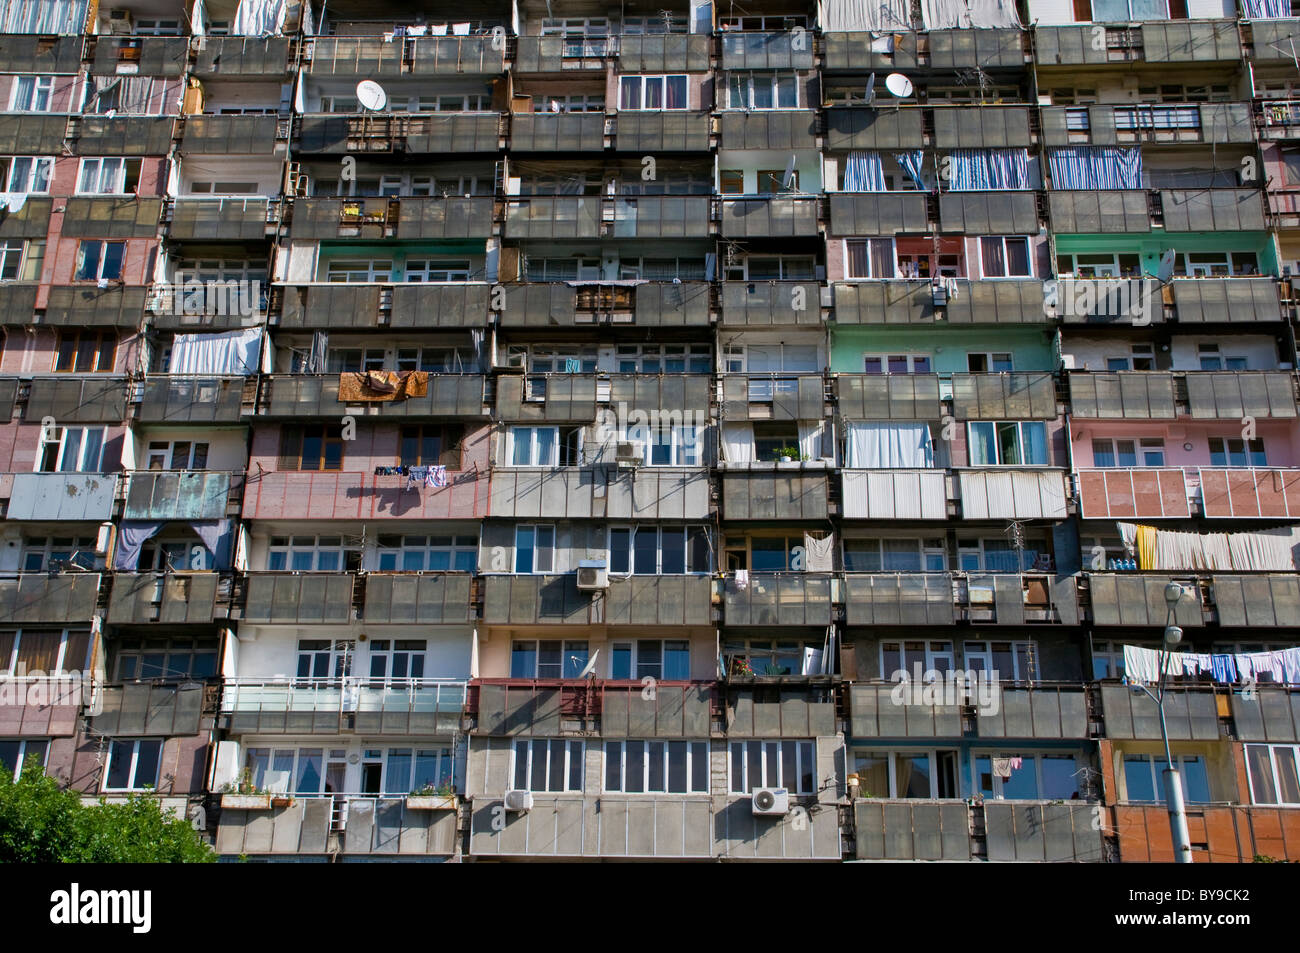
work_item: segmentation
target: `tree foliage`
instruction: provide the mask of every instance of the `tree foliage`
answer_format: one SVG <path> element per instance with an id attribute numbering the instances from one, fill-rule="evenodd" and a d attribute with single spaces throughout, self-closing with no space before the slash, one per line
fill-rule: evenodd
<path id="1" fill-rule="evenodd" d="M 64 789 L 33 762 L 28 764 L 16 782 L 8 771 L 0 771 L 0 862 L 71 863 L 194 863 L 213 862 L 216 856 L 188 821 L 163 812 L 156 797 L 133 794 L 127 802 L 84 806 L 78 793 Z"/>

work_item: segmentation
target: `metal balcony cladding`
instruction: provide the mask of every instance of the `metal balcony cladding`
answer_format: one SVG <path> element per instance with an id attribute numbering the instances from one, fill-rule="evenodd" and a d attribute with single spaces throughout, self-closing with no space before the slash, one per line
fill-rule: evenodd
<path id="1" fill-rule="evenodd" d="M 1290 46 L 1300 22 L 1271 0 L 1206 5 L 1108 0 L 889 1 L 624 4 L 483 0 L 460 6 L 208 0 L 203 4 L 16 0 L 0 8 L 0 392 L 0 686 L 58 690 L 53 703 L 0 706 L 0 771 L 27 755 L 88 798 L 150 791 L 178 814 L 204 808 L 218 855 L 284 861 L 538 859 L 1168 861 L 1160 708 L 1144 692 L 1168 621 L 1182 629 L 1162 707 L 1196 860 L 1300 859 L 1300 423 L 1293 277 L 1300 268 L 1300 103 Z"/>

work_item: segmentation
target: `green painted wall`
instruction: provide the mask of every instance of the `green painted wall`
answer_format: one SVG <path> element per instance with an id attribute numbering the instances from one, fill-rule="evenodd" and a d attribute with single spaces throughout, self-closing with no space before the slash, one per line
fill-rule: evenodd
<path id="1" fill-rule="evenodd" d="M 1256 232 L 1194 233 L 1171 233 L 1156 232 L 1135 235 L 1113 234 L 1087 234 L 1055 235 L 1056 254 L 1100 253 L 1141 254 L 1143 270 L 1153 275 L 1158 272 L 1160 254 L 1170 247 L 1182 252 L 1221 251 L 1254 251 L 1257 255 L 1261 270 L 1265 274 L 1276 276 L 1280 274 L 1274 244 L 1267 234 Z"/>
<path id="2" fill-rule="evenodd" d="M 936 373 L 967 372 L 967 352 L 1012 351 L 1015 370 L 1049 371 L 1055 368 L 1051 331 L 1002 327 L 977 329 L 921 327 L 900 329 L 892 328 L 882 329 L 854 327 L 842 327 L 831 330 L 831 371 L 858 372 L 863 371 L 862 354 L 884 352 L 929 354 Z"/>

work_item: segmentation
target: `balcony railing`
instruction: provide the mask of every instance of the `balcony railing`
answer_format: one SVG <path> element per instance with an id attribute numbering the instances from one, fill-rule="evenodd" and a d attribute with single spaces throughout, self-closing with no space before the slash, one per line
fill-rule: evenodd
<path id="1" fill-rule="evenodd" d="M 657 680 L 655 692 L 647 696 L 640 681 L 572 679 L 523 679 L 483 678 L 471 682 L 466 708 L 476 734 L 497 735 L 554 735 L 573 725 L 611 737 L 708 737 L 719 701 L 716 682 L 691 680 Z"/>
<path id="2" fill-rule="evenodd" d="M 1081 516 L 1086 519 L 1162 519 L 1187 518 L 1198 504 L 1202 515 L 1208 518 L 1300 518 L 1300 469 L 1261 468 L 1184 467 L 1180 468 L 1098 468 L 1076 470 Z"/>
<path id="3" fill-rule="evenodd" d="M 1295 381 L 1292 373 L 1279 371 L 1232 372 L 1228 371 L 1149 371 L 1105 372 L 1069 371 L 1070 408 L 1075 418 L 1116 419 L 1172 419 L 1183 414 L 1206 420 L 1239 420 L 1245 416 L 1291 419 L 1297 416 Z"/>
<path id="4" fill-rule="evenodd" d="M 973 572 L 957 573 L 846 573 L 843 577 L 843 597 L 848 625 L 949 625 L 961 621 L 1015 625 L 1031 623 L 1077 624 L 1078 606 L 1075 578 L 1068 576 L 1058 579 L 1049 573 Z"/>
<path id="5" fill-rule="evenodd" d="M 153 374 L 146 377 L 139 398 L 139 420 L 144 423 L 233 423 L 238 421 L 243 411 L 244 394 L 247 378 L 240 376 L 201 376 Z"/>
<path id="6" fill-rule="evenodd" d="M 361 732 L 388 734 L 453 734 L 458 730 L 467 695 L 466 680 L 443 678 L 366 678 L 358 675 L 341 678 L 298 678 L 243 676 L 224 679 L 221 711 L 228 716 L 232 733 L 280 733 L 313 732 L 336 733 L 346 726 Z"/>
<path id="7" fill-rule="evenodd" d="M 980 708 L 980 683 L 962 679 L 944 680 L 944 672 L 928 693 L 925 684 L 857 681 L 849 687 L 850 734 L 854 738 L 962 738 L 971 722 L 980 738 L 1083 739 L 1089 738 L 1089 712 L 1086 687 L 1081 684 L 1003 681 L 991 683 L 982 690 L 996 692 L 997 705 Z"/>
<path id="8" fill-rule="evenodd" d="M 79 520 L 101 522 L 111 518 L 120 478 L 117 474 L 64 473 L 17 473 L 13 474 L 0 474 L 0 490 L 7 484 L 9 504 L 5 516 L 11 520 Z"/>

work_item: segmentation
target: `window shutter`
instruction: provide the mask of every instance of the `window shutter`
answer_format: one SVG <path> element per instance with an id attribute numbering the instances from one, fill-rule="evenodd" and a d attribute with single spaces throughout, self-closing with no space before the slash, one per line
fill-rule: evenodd
<path id="1" fill-rule="evenodd" d="M 280 454 L 278 470 L 301 470 L 301 457 L 303 430 L 301 426 L 291 425 L 284 425 L 281 429 L 281 437 Z"/>
<path id="2" fill-rule="evenodd" d="M 1170 0 L 1169 7 L 1171 20 L 1184 20 L 1188 19 L 1188 10 L 1186 0 Z"/>
<path id="3" fill-rule="evenodd" d="M 1091 6 L 1091 0 L 1073 0 L 1074 20 L 1082 23 L 1091 22 L 1092 17 Z"/>
<path id="4" fill-rule="evenodd" d="M 90 639 L 90 633 L 86 631 L 76 631 L 68 633 L 64 657 L 63 668 L 64 672 L 81 671 L 86 668 Z"/>

